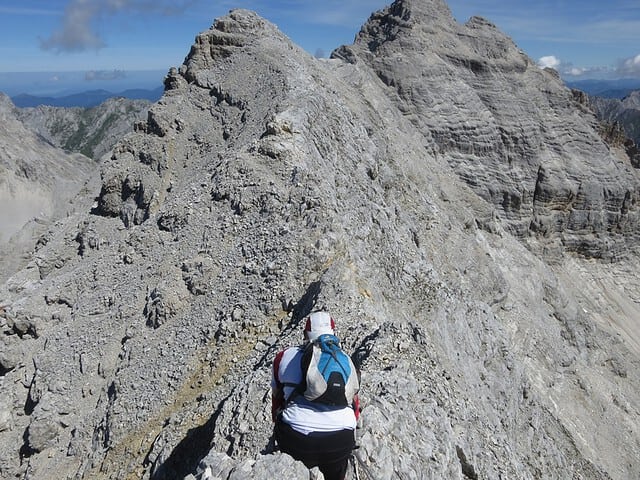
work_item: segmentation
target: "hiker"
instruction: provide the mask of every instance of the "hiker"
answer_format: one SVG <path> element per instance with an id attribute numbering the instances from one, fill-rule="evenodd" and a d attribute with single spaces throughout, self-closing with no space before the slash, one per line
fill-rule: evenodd
<path id="1" fill-rule="evenodd" d="M 335 334 L 335 322 L 327 312 L 317 310 L 306 318 L 304 332 L 304 345 L 290 347 L 278 353 L 274 359 L 271 385 L 272 389 L 272 418 L 275 423 L 274 436 L 280 450 L 303 462 L 309 468 L 318 467 L 327 480 L 344 480 L 350 455 L 355 446 L 355 430 L 360 408 L 358 394 L 359 385 L 358 374 L 350 358 L 340 351 L 340 357 L 348 372 L 341 379 L 317 385 L 312 376 L 302 375 L 308 361 L 312 364 L 307 368 L 310 374 L 315 360 L 309 359 L 320 355 L 318 345 L 324 342 L 334 342 L 336 346 L 339 341 Z M 315 400 L 309 400 L 308 391 L 316 388 Z M 322 376 L 315 366 L 315 377 Z M 328 391 L 338 384 L 335 391 Z M 312 349 L 317 349 L 312 356 Z M 337 378 L 331 374 L 331 379 Z"/>

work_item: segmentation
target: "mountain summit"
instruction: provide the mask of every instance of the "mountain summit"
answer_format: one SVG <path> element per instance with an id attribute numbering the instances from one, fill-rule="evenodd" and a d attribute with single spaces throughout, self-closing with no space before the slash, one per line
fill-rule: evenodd
<path id="1" fill-rule="evenodd" d="M 333 55 L 352 62 L 361 61 L 369 65 L 388 86 L 396 105 L 426 137 L 431 139 L 438 154 L 444 156 L 455 171 L 480 196 L 492 204 L 508 231 L 524 239 L 534 236 L 548 248 L 559 246 L 586 256 L 601 258 L 617 257 L 638 241 L 638 211 L 628 206 L 637 201 L 638 171 L 627 162 L 621 162 L 596 133 L 595 118 L 590 112 L 580 115 L 582 108 L 552 70 L 540 70 L 513 42 L 488 21 L 474 16 L 464 25 L 456 24 L 441 1 L 399 1 L 373 15 L 359 33 L 353 46 L 342 47 Z"/>
<path id="2" fill-rule="evenodd" d="M 578 102 L 553 72 L 541 70 L 491 23 L 478 17 L 458 25 L 442 1 L 398 1 L 371 16 L 351 45 L 337 49 L 330 60 L 314 59 L 288 39 L 272 24 L 247 10 L 233 10 L 199 35 L 182 65 L 167 72 L 164 96 L 103 161 L 101 184 L 92 210 L 73 213 L 39 241 L 30 265 L 13 275 L 0 289 L 0 390 L 0 473 L 23 478 L 307 478 L 305 466 L 270 448 L 269 380 L 272 358 L 280 348 L 301 341 L 302 319 L 314 308 L 325 307 L 337 321 L 337 334 L 362 368 L 362 424 L 358 432 L 357 464 L 372 478 L 561 478 L 626 479 L 640 476 L 637 454 L 640 426 L 638 238 L 638 170 L 597 135 L 595 115 Z"/>

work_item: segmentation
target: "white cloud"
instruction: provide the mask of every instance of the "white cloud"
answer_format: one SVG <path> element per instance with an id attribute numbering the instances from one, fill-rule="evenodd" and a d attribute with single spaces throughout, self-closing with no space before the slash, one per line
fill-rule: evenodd
<path id="1" fill-rule="evenodd" d="M 581 79 L 594 78 L 610 78 L 615 75 L 613 69 L 607 66 L 585 67 L 576 67 L 569 63 L 562 65 L 559 71 L 562 77 L 580 77 Z"/>
<path id="2" fill-rule="evenodd" d="M 570 62 L 566 62 L 553 55 L 545 56 L 540 58 L 537 63 L 540 68 L 552 68 L 558 72 L 563 77 L 579 77 L 583 78 L 607 75 L 611 74 L 611 68 L 607 67 L 587 67 L 575 66 Z"/>
<path id="3" fill-rule="evenodd" d="M 556 57 L 552 55 L 550 56 L 544 56 L 539 59 L 537 63 L 540 68 L 551 68 L 556 69 L 561 65 L 561 61 Z"/>
<path id="4" fill-rule="evenodd" d="M 146 14 L 177 15 L 182 13 L 196 0 L 181 0 L 177 1 L 163 0 L 158 0 L 151 2 L 147 0 L 70 0 L 65 9 L 61 27 L 52 33 L 49 38 L 40 40 L 41 49 L 62 52 L 84 51 L 93 49 L 97 50 L 107 45 L 99 34 L 94 31 L 96 20 L 122 12 L 140 12 Z"/>
<path id="5" fill-rule="evenodd" d="M 126 78 L 126 73 L 121 70 L 113 70 L 109 71 L 101 70 L 92 70 L 85 73 L 85 81 L 108 80 L 117 80 L 121 79 Z"/>
<path id="6" fill-rule="evenodd" d="M 584 74 L 588 71 L 586 68 L 572 67 L 564 71 L 563 73 L 570 76 L 580 76 Z"/>
<path id="7" fill-rule="evenodd" d="M 617 71 L 620 75 L 632 77 L 640 77 L 640 53 L 634 57 L 629 58 L 621 61 L 618 66 Z"/>
<path id="8" fill-rule="evenodd" d="M 93 4 L 79 0 L 74 0 L 67 6 L 63 20 L 63 24 L 61 29 L 53 33 L 49 39 L 41 40 L 41 46 L 44 50 L 67 51 L 82 51 L 88 49 L 99 49 L 105 45 L 98 35 L 92 31 L 91 24 L 92 19 L 100 13 L 100 6 L 94 2 Z"/>

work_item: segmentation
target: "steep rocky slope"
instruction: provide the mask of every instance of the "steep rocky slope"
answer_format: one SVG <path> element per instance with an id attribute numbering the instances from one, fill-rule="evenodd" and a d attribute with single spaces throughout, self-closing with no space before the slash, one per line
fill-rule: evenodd
<path id="1" fill-rule="evenodd" d="M 403 0 L 372 16 L 353 45 L 339 50 L 331 61 L 314 59 L 284 37 L 275 26 L 246 10 L 235 10 L 198 36 L 183 66 L 168 73 L 165 96 L 149 110 L 148 120 L 120 142 L 104 165 L 96 208 L 71 215 L 40 242 L 33 261 L 1 287 L 0 475 L 30 478 L 204 478 L 206 469 L 219 478 L 306 478 L 306 469 L 286 456 L 270 453 L 269 380 L 271 359 L 278 349 L 300 339 L 300 321 L 313 307 L 326 306 L 338 320 L 338 333 L 363 369 L 363 423 L 358 432 L 360 470 L 371 478 L 557 478 L 626 479 L 640 476 L 637 448 L 640 442 L 638 232 L 638 173 L 629 162 L 613 156 L 595 131 L 596 121 L 549 72 L 542 71 L 493 26 L 480 18 L 459 26 L 440 0 Z"/>
<path id="2" fill-rule="evenodd" d="M 16 115 L 26 126 L 53 144 L 67 151 L 78 152 L 96 160 L 100 159 L 105 153 L 109 153 L 117 141 L 132 130 L 135 123 L 146 120 L 147 111 L 152 103 L 146 100 L 133 100 L 120 97 L 108 99 L 94 108 L 72 108 L 41 106 L 37 107 L 16 109 Z"/>
<path id="3" fill-rule="evenodd" d="M 618 122 L 623 128 L 628 137 L 633 140 L 636 144 L 640 144 L 640 91 L 635 91 L 621 100 L 617 99 L 604 98 L 595 96 L 589 96 L 589 100 L 599 119 L 611 123 Z"/>
<path id="4" fill-rule="evenodd" d="M 389 8 L 374 15 L 361 30 L 354 45 L 339 49 L 334 55 L 354 63 L 361 61 L 371 66 L 385 83 L 397 106 L 426 137 L 432 139 L 436 150 L 477 193 L 493 205 L 510 232 L 522 238 L 532 236 L 549 238 L 546 248 L 554 249 L 558 243 L 569 250 L 597 258 L 615 258 L 638 242 L 638 211 L 628 207 L 637 201 L 638 171 L 613 156 L 595 131 L 596 119 L 580 113 L 580 107 L 552 71 L 537 69 L 531 60 L 491 23 L 481 18 L 471 18 L 465 26 L 457 24 L 443 3 L 418 11 L 405 2 L 396 2 Z M 606 231 L 616 233 L 600 238 L 599 234 Z"/>
<path id="5" fill-rule="evenodd" d="M 16 109 L 6 95 L 0 93 L 0 226 L 0 280 L 3 281 L 18 268 L 26 263 L 25 256 L 29 255 L 37 238 L 51 223 L 75 207 L 69 203 L 85 186 L 93 175 L 96 184 L 99 179 L 96 173 L 96 163 L 80 154 L 70 154 L 59 151 L 36 134 L 27 129 L 18 119 Z"/>
<path id="6" fill-rule="evenodd" d="M 623 140 L 627 147 L 627 150 L 632 150 L 632 155 L 637 155 L 636 166 L 640 166 L 640 153 L 638 149 L 640 146 L 640 91 L 633 91 L 631 94 L 621 100 L 589 96 L 589 103 L 595 112 L 599 120 L 606 124 L 616 127 L 623 132 L 625 137 L 634 142 L 631 146 L 628 141 Z"/>

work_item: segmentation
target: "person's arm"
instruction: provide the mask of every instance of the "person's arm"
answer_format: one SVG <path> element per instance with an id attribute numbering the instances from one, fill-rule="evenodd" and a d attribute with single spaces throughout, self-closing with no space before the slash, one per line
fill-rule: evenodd
<path id="1" fill-rule="evenodd" d="M 272 421 L 275 422 L 279 413 L 284 409 L 284 393 L 282 388 L 273 388 L 272 391 L 272 395 L 271 399 L 272 403 L 271 411 L 272 417 Z"/>
<path id="2" fill-rule="evenodd" d="M 362 408 L 361 408 L 358 390 L 354 396 L 352 403 L 352 407 L 354 410 L 356 421 L 359 419 Z M 358 389 L 360 388 L 361 382 L 361 369 L 359 364 L 353 363 L 356 371 L 358 382 Z"/>
<path id="3" fill-rule="evenodd" d="M 354 411 L 355 415 L 356 421 L 358 420 L 361 412 L 361 409 L 359 395 L 356 393 L 353 398 L 352 407 Z"/>
<path id="4" fill-rule="evenodd" d="M 280 381 L 278 373 L 280 364 L 284 351 L 280 351 L 276 356 L 273 365 L 271 386 L 272 390 L 271 401 L 272 402 L 271 409 L 272 421 L 275 422 L 279 413 L 285 408 L 284 387 Z"/>

